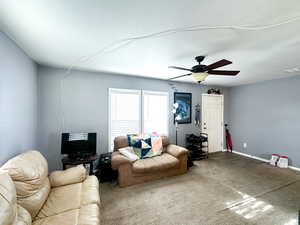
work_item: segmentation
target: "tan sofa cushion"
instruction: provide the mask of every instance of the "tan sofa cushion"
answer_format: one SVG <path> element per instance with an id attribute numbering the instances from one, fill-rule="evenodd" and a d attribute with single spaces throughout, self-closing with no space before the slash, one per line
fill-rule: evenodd
<path id="1" fill-rule="evenodd" d="M 116 151 L 121 148 L 127 147 L 128 145 L 128 140 L 127 136 L 119 136 L 115 138 L 114 141 L 114 151 Z"/>
<path id="2" fill-rule="evenodd" d="M 31 225 L 31 216 L 28 211 L 27 211 L 22 207 L 18 205 L 17 206 L 16 191 L 15 186 L 10 176 L 6 173 L 0 172 L 0 225 Z"/>
<path id="3" fill-rule="evenodd" d="M 52 188 L 48 198 L 42 209 L 40 211 L 36 218 L 37 219 L 41 219 L 46 217 L 50 217 L 68 211 L 76 209 L 80 209 L 83 205 L 94 204 L 100 205 L 99 188 L 99 184 L 97 178 L 94 176 L 89 176 L 84 182 L 56 187 L 57 188 Z"/>
<path id="4" fill-rule="evenodd" d="M 118 169 L 119 166 L 123 164 L 130 164 L 134 161 L 132 161 L 128 158 L 120 153 L 119 151 L 116 151 L 112 153 L 112 160 L 111 165 L 113 169 Z"/>
<path id="5" fill-rule="evenodd" d="M 179 164 L 179 160 L 171 155 L 167 153 L 165 153 L 160 156 L 149 158 L 137 160 L 137 161 L 133 163 L 132 169 L 134 173 L 148 173 L 160 171 L 169 169 L 174 167 L 178 165 Z"/>
<path id="6" fill-rule="evenodd" d="M 11 159 L 0 168 L 7 171 L 14 183 L 16 188 L 18 205 L 19 204 L 27 210 L 28 210 L 32 217 L 34 218 L 46 200 L 50 191 L 50 185 L 48 177 L 48 165 L 46 159 L 37 151 L 30 151 L 19 155 Z"/>
<path id="7" fill-rule="evenodd" d="M 180 156 L 188 153 L 188 150 L 187 149 L 180 146 L 175 145 L 171 144 L 167 146 L 166 151 L 169 154 L 177 158 L 180 157 Z"/>

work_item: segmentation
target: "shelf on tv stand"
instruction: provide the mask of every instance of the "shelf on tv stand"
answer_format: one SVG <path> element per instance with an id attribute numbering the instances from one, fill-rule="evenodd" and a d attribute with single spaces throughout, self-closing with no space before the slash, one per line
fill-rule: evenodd
<path id="1" fill-rule="evenodd" d="M 62 158 L 63 169 L 64 171 L 67 167 L 67 165 L 72 165 L 89 164 L 90 166 L 90 175 L 93 175 L 93 164 L 98 158 L 98 154 L 82 158 L 71 158 L 68 156 L 64 156 L 66 157 Z"/>

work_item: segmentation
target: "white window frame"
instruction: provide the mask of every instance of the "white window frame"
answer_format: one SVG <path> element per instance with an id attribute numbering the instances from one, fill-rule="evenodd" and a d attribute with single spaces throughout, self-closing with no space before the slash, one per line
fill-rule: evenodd
<path id="1" fill-rule="evenodd" d="M 152 91 L 139 89 L 125 89 L 109 88 L 108 91 L 108 144 L 109 152 L 113 151 L 110 146 L 111 146 L 111 105 L 111 94 L 119 92 L 120 93 L 127 93 L 125 92 L 132 93 L 139 93 L 139 101 L 140 105 L 139 114 L 140 128 L 139 126 L 140 132 L 141 133 L 142 133 L 144 129 L 144 114 L 143 116 L 144 110 L 144 106 L 143 99 L 144 93 L 146 94 L 148 93 L 154 95 L 162 95 L 167 96 L 167 103 L 168 101 L 167 108 L 167 113 L 169 110 L 169 93 L 167 92 Z M 166 117 L 168 118 L 166 122 L 167 124 L 167 132 L 165 135 L 169 136 L 169 113 L 168 113 Z"/>

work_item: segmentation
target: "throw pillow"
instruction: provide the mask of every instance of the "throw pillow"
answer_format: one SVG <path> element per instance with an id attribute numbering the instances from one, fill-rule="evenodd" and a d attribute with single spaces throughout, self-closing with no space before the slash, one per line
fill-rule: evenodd
<path id="1" fill-rule="evenodd" d="M 128 144 L 128 146 L 132 146 L 131 143 L 131 137 L 135 136 L 139 136 L 136 134 L 127 134 Z"/>
<path id="2" fill-rule="evenodd" d="M 135 161 L 139 159 L 139 158 L 135 153 L 133 150 L 133 147 L 127 146 L 129 147 L 120 148 L 118 151 L 123 155 L 133 161 Z"/>
<path id="3" fill-rule="evenodd" d="M 129 145 L 133 147 L 133 150 L 135 153 L 140 159 L 154 157 L 162 154 L 162 140 L 159 136 L 151 134 L 146 134 L 148 135 L 142 134 L 144 135 L 138 135 L 134 136 L 132 135 L 128 135 Z"/>
<path id="4" fill-rule="evenodd" d="M 161 154 L 163 150 L 162 138 L 160 136 L 152 135 L 151 138 L 151 143 L 153 154 L 154 155 L 161 155 Z"/>

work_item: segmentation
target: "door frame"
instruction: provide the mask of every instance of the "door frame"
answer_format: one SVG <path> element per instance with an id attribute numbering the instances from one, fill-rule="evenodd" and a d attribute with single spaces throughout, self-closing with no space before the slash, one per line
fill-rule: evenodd
<path id="1" fill-rule="evenodd" d="M 201 132 L 203 132 L 205 133 L 203 129 L 203 121 L 204 109 L 203 98 L 212 96 L 213 97 L 217 97 L 221 98 L 221 113 L 222 117 L 221 126 L 222 127 L 221 132 L 222 139 L 221 142 L 220 151 L 223 151 L 224 149 L 224 95 L 212 94 L 207 94 L 205 93 L 201 95 Z M 216 152 L 218 152 L 217 150 Z"/>

